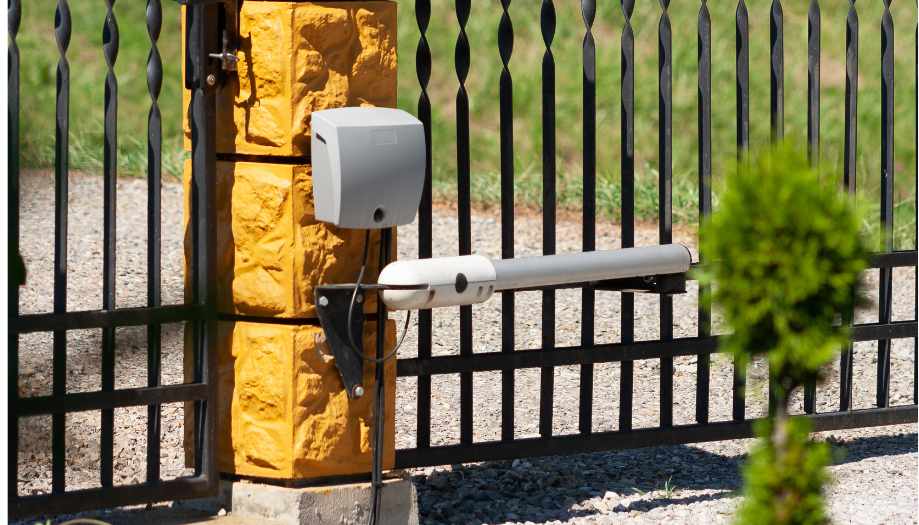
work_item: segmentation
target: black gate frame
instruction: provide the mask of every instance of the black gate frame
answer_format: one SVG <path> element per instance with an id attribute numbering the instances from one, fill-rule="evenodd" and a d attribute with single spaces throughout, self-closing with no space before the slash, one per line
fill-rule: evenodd
<path id="1" fill-rule="evenodd" d="M 115 199 L 117 139 L 117 83 L 112 68 L 117 54 L 118 32 L 109 1 L 102 47 L 110 69 L 106 79 L 105 116 L 103 309 L 91 311 L 66 312 L 67 202 L 69 101 L 69 65 L 66 58 L 71 22 L 67 0 L 60 0 L 55 15 L 55 32 L 60 52 L 57 74 L 57 117 L 55 157 L 54 308 L 52 313 L 19 315 L 19 288 L 26 276 L 19 251 L 19 52 L 15 40 L 21 16 L 21 0 L 9 0 L 9 202 L 9 327 L 8 500 L 11 517 L 50 515 L 100 508 L 211 496 L 216 494 L 219 480 L 215 457 L 215 412 L 212 408 L 216 386 L 215 233 L 215 144 L 216 108 L 215 91 L 220 72 L 210 54 L 220 51 L 218 6 L 212 1 L 182 1 L 186 8 L 186 88 L 193 91 L 189 117 L 192 130 L 192 257 L 190 263 L 192 294 L 183 305 L 162 305 L 160 297 L 160 259 L 161 123 L 157 100 L 163 75 L 157 44 L 162 16 L 161 0 L 147 0 L 147 23 L 152 45 L 147 71 L 152 102 L 148 123 L 148 307 L 139 308 L 115 308 Z M 79 411 L 101 411 L 100 488 L 68 491 L 65 485 L 65 414 Z M 52 416 L 52 493 L 24 496 L 18 494 L 18 423 L 21 418 L 42 415 Z M 120 486 L 113 485 L 113 408 L 148 406 L 147 469 L 145 482 Z M 194 475 L 163 481 L 160 475 L 160 405 L 178 402 L 196 403 Z M 82 393 L 66 393 L 66 331 L 101 327 L 103 334 L 101 391 Z M 20 398 L 18 390 L 19 335 L 32 332 L 53 332 L 52 395 Z M 115 390 L 115 327 L 146 326 L 148 346 L 148 387 Z M 192 330 L 194 345 L 193 382 L 176 385 L 160 384 L 160 328 L 163 323 L 183 323 Z"/>

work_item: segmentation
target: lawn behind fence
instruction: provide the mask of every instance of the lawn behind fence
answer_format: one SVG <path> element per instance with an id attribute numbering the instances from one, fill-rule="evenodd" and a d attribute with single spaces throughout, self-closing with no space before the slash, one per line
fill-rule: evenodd
<path id="1" fill-rule="evenodd" d="M 472 198 L 482 207 L 494 206 L 499 200 L 498 80 L 501 69 L 497 45 L 497 25 L 502 12 L 497 1 L 476 1 L 467 27 L 473 60 L 466 83 L 470 98 L 472 178 Z M 515 197 L 518 206 L 538 210 L 541 205 L 541 64 L 545 48 L 540 29 L 540 3 L 536 0 L 519 0 L 510 6 L 515 36 L 510 66 L 514 87 Z M 22 56 L 22 155 L 24 167 L 39 168 L 53 166 L 55 73 L 58 54 L 53 32 L 55 0 L 31 0 L 23 5 L 23 20 L 18 39 Z M 698 139 L 697 44 L 698 2 L 673 2 L 670 8 L 673 30 L 673 199 L 675 223 L 690 224 L 697 222 Z M 74 170 L 99 171 L 102 165 L 103 81 L 106 69 L 101 43 L 105 7 L 103 1 L 70 0 L 74 31 L 68 53 L 71 66 L 71 165 Z M 558 202 L 561 209 L 578 210 L 581 204 L 582 98 L 581 46 L 585 32 L 578 1 L 556 0 L 557 28 L 552 47 L 556 68 Z M 916 11 L 914 3 L 902 1 L 891 4 L 895 27 L 895 222 L 897 249 L 915 247 L 916 113 Z M 602 220 L 616 221 L 619 213 L 620 91 L 620 40 L 624 17 L 617 1 L 599 1 L 593 30 L 597 48 L 597 148 L 598 206 Z M 119 166 L 121 175 L 142 176 L 147 168 L 146 121 L 150 100 L 145 79 L 149 42 L 145 22 L 145 1 L 119 1 L 114 8 L 120 31 L 120 49 L 115 68 L 119 83 Z M 657 220 L 657 151 L 658 147 L 657 38 L 659 2 L 637 1 L 632 21 L 636 40 L 636 213 L 639 221 Z M 434 0 L 428 36 L 434 64 L 428 91 L 432 101 L 434 192 L 439 201 L 453 199 L 456 179 L 455 98 L 458 85 L 453 60 L 458 27 L 452 1 Z M 880 23 L 883 1 L 857 2 L 860 30 L 857 179 L 859 191 L 877 200 L 880 178 Z M 716 184 L 736 150 L 734 60 L 735 39 L 734 2 L 711 2 L 713 65 L 712 135 Z M 844 121 L 846 1 L 823 1 L 821 124 L 822 159 L 841 171 Z M 160 104 L 164 122 L 164 171 L 176 177 L 181 169 L 181 67 L 178 7 L 165 0 L 163 26 L 159 44 L 165 71 Z M 807 1 L 785 1 L 786 137 L 805 145 L 807 69 Z M 769 143 L 769 0 L 747 1 L 750 17 L 751 130 L 753 147 Z M 400 1 L 399 6 L 399 106 L 415 114 L 419 93 L 414 61 L 418 35 L 413 2 Z"/>

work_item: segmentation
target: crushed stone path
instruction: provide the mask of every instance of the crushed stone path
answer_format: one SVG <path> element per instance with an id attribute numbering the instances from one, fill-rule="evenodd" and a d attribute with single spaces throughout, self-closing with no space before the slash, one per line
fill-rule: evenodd
<path id="1" fill-rule="evenodd" d="M 739 469 L 751 440 L 730 441 L 413 470 L 423 523 L 728 523 L 738 503 Z M 842 455 L 831 469 L 834 482 L 826 490 L 834 523 L 916 523 L 917 491 L 917 437 L 915 424 L 822 433 L 817 437 L 830 440 Z M 70 181 L 70 221 L 68 309 L 98 309 L 101 305 L 102 245 L 102 177 L 73 174 Z M 53 233 L 53 179 L 43 171 L 23 174 L 21 215 L 22 251 L 30 273 L 20 301 L 22 312 L 45 312 L 51 309 Z M 143 180 L 124 178 L 118 182 L 117 306 L 144 306 L 146 290 L 146 186 Z M 99 418 L 97 413 L 67 415 L 67 486 L 74 488 L 98 487 Z M 162 186 L 163 296 L 165 304 L 182 302 L 182 189 L 172 181 Z M 50 417 L 37 417 L 20 423 L 19 490 L 24 495 L 50 490 Z M 145 476 L 146 408 L 115 410 L 115 484 L 140 482 Z M 69 332 L 67 387 L 70 392 L 99 390 L 101 334 L 96 330 Z M 21 338 L 20 395 L 50 394 L 51 334 L 30 334 Z M 459 442 L 459 379 L 457 374 L 433 378 L 432 445 Z M 481 442 L 500 438 L 500 372 L 475 373 L 474 439 Z M 144 329 L 118 329 L 117 388 L 146 385 L 146 338 Z M 556 367 L 553 434 L 572 434 L 578 431 L 579 367 Z M 618 422 L 618 364 L 595 365 L 593 431 L 615 430 Z M 515 437 L 538 436 L 539 369 L 515 372 Z M 635 363 L 634 427 L 656 426 L 658 418 L 658 361 L 648 360 Z M 182 455 L 182 404 L 163 407 L 161 465 L 164 478 L 187 474 Z M 518 293 L 515 320 L 517 349 L 539 348 L 541 339 L 541 295 L 537 292 Z M 891 405 L 912 403 L 914 340 L 896 340 L 892 352 Z M 682 424 L 694 421 L 695 356 L 674 359 L 674 423 Z M 876 376 L 877 343 L 856 344 L 854 407 L 873 407 Z M 474 307 L 474 352 L 497 351 L 500 346 L 500 297 Z M 581 314 L 579 289 L 557 292 L 557 346 L 579 345 Z M 414 378 L 399 378 L 397 400 L 397 447 L 413 447 L 416 421 L 416 383 Z M 716 355 L 711 364 L 711 420 L 730 418 L 731 363 Z M 596 343 L 616 342 L 619 337 L 619 293 L 598 291 L 596 301 Z M 439 309 L 433 314 L 434 355 L 458 354 L 458 309 Z M 495 214 L 482 212 L 472 218 L 473 251 L 495 258 L 500 254 L 500 225 Z M 182 382 L 182 326 L 165 326 L 163 333 L 163 381 Z M 894 320 L 913 319 L 915 300 L 915 272 L 909 268 L 894 271 Z M 456 211 L 440 207 L 434 214 L 434 255 L 456 255 Z M 538 254 L 541 248 L 541 218 L 524 214 L 515 219 L 517 255 Z M 697 291 L 694 286 L 674 300 L 675 337 L 695 336 Z M 636 340 L 655 339 L 659 333 L 656 296 L 636 296 Z M 751 364 L 747 417 L 765 415 L 765 368 L 761 362 Z M 558 223 L 558 251 L 580 250 L 581 226 L 575 221 Z M 417 256 L 417 226 L 399 228 L 399 257 Z M 858 313 L 858 322 L 877 321 L 877 270 L 866 273 L 866 288 L 876 305 Z M 839 387 L 831 380 L 818 389 L 818 410 L 834 409 Z M 618 225 L 599 225 L 598 249 L 617 248 Z M 637 228 L 637 245 L 656 244 L 656 227 Z M 692 230 L 677 229 L 674 240 L 696 248 Z M 408 358 L 417 354 L 413 330 L 399 354 Z M 828 378 L 838 378 L 837 363 L 828 367 Z"/>

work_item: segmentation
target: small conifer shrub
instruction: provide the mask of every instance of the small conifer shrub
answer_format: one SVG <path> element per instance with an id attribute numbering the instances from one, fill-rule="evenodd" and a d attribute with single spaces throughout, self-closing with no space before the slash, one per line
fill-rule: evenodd
<path id="1" fill-rule="evenodd" d="M 752 450 L 745 468 L 745 498 L 736 520 L 743 524 L 817 524 L 827 522 L 821 491 L 830 452 L 825 444 L 810 442 L 808 420 L 786 416 L 791 390 L 820 379 L 820 370 L 849 339 L 849 328 L 842 315 L 856 307 L 859 275 L 866 268 L 869 242 L 861 232 L 862 221 L 854 203 L 838 186 L 823 182 L 804 156 L 786 145 L 757 155 L 728 174 L 717 210 L 702 227 L 701 244 L 707 267 L 699 275 L 700 281 L 713 285 L 706 300 L 718 306 L 732 332 L 722 343 L 742 368 L 755 356 L 764 355 L 769 364 L 770 398 L 774 417 L 756 427 L 762 442 Z M 823 180 L 839 180 L 824 170 Z"/>

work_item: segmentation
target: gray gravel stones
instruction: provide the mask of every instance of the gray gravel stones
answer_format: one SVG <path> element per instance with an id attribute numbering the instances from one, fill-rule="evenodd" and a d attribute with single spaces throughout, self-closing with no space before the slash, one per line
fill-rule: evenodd
<path id="1" fill-rule="evenodd" d="M 728 523 L 738 502 L 739 467 L 750 440 L 720 442 L 414 470 L 424 523 Z M 822 434 L 847 453 L 832 469 L 835 483 L 826 490 L 834 521 L 840 523 L 916 523 L 918 446 L 914 424 Z M 101 306 L 102 240 L 101 177 L 71 176 L 68 308 L 95 309 Z M 22 250 L 30 273 L 20 301 L 22 312 L 50 311 L 52 282 L 53 184 L 47 173 L 29 173 L 22 180 Z M 146 299 L 146 188 L 143 180 L 123 179 L 118 184 L 118 307 L 142 306 Z M 67 483 L 70 488 L 98 486 L 99 414 L 90 412 L 67 416 Z M 168 183 L 163 186 L 163 295 L 166 304 L 182 302 L 182 199 L 180 185 Z M 46 492 L 50 487 L 50 417 L 30 418 L 20 423 L 20 494 Z M 145 474 L 146 408 L 116 410 L 116 484 L 139 482 Z M 73 392 L 99 389 L 100 331 L 90 330 L 68 333 L 68 390 Z M 431 431 L 434 446 L 459 442 L 459 376 L 434 376 Z M 20 391 L 22 395 L 50 394 L 51 337 L 47 334 L 22 336 Z M 498 440 L 500 421 L 500 372 L 474 374 L 474 440 Z M 146 337 L 143 329 L 118 329 L 117 387 L 141 386 L 146 384 Z M 618 363 L 594 366 L 593 431 L 616 430 L 618 423 Z M 574 434 L 578 430 L 579 367 L 556 367 L 553 433 Z M 515 437 L 538 436 L 539 370 L 528 369 L 515 372 Z M 658 425 L 658 361 L 646 360 L 635 365 L 634 427 Z M 163 407 L 163 442 L 160 460 L 165 478 L 187 473 L 182 464 L 182 405 Z M 674 423 L 692 423 L 695 409 L 695 356 L 676 358 L 674 380 Z M 540 293 L 517 293 L 515 323 L 517 349 L 540 347 Z M 873 407 L 876 375 L 876 342 L 856 344 L 854 407 Z M 893 344 L 891 404 L 912 403 L 913 341 L 900 339 Z M 500 297 L 474 308 L 474 352 L 500 350 Z M 417 384 L 414 378 L 399 378 L 397 396 L 397 447 L 414 447 Z M 579 289 L 557 293 L 557 346 L 579 345 L 581 314 Z M 711 361 L 711 420 L 729 419 L 732 364 L 721 355 Z M 619 293 L 598 291 L 596 302 L 596 342 L 619 341 Z M 444 309 L 434 312 L 434 355 L 458 354 L 458 309 Z M 177 383 L 182 381 L 182 326 L 163 327 L 163 382 Z M 496 258 L 500 253 L 500 224 L 492 214 L 483 213 L 473 216 L 473 251 Z M 442 207 L 434 215 L 434 255 L 456 255 L 456 212 Z M 895 270 L 894 320 L 913 319 L 915 273 L 907 268 Z M 537 254 L 541 248 L 541 218 L 523 215 L 516 218 L 516 254 Z M 696 289 L 690 285 L 689 293 L 675 297 L 675 337 L 696 336 Z M 636 340 L 655 339 L 659 333 L 656 296 L 636 297 Z M 765 414 L 765 366 L 752 363 L 747 404 L 748 417 Z M 830 381 L 818 389 L 818 410 L 833 410 L 838 396 L 838 363 L 828 367 Z M 559 252 L 581 249 L 581 224 L 562 221 L 558 226 Z M 399 230 L 400 257 L 417 256 L 417 228 L 413 225 Z M 618 226 L 599 225 L 598 248 L 616 248 Z M 656 244 L 656 227 L 638 228 L 638 245 Z M 399 354 L 406 358 L 417 354 L 414 329 Z M 674 239 L 694 247 L 693 231 L 677 229 Z M 866 272 L 866 288 L 877 298 L 877 271 Z M 859 322 L 877 321 L 876 305 L 859 313 Z"/>
<path id="2" fill-rule="evenodd" d="M 428 523 L 729 523 L 738 504 L 742 482 L 739 471 L 746 450 L 753 440 L 738 440 L 730 442 L 649 448 L 559 457 L 549 457 L 429 469 L 415 477 L 419 493 L 420 510 Z M 818 439 L 829 439 L 839 456 L 831 470 L 834 481 L 826 490 L 833 520 L 837 523 L 915 523 L 916 491 L 916 433 L 912 425 L 877 429 L 818 434 Z"/>

